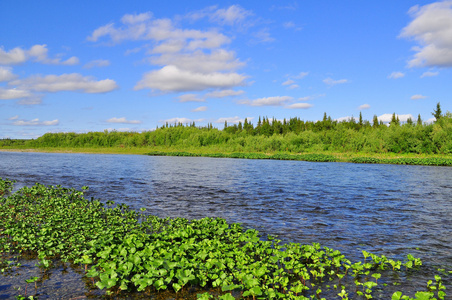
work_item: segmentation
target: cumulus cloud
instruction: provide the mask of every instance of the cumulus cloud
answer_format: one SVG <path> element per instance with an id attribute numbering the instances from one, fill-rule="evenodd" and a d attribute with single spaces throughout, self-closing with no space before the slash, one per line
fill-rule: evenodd
<path id="1" fill-rule="evenodd" d="M 112 42 L 117 43 L 127 40 L 149 40 L 157 42 L 176 40 L 174 41 L 188 41 L 187 47 L 194 49 L 199 48 L 216 48 L 230 42 L 230 39 L 215 30 L 205 31 L 190 29 L 184 29 L 176 28 L 170 19 L 153 19 L 150 12 L 137 15 L 126 15 L 120 20 L 123 25 L 117 26 L 113 23 L 109 23 L 94 30 L 92 34 L 86 38 L 89 41 L 96 42 L 105 37 L 110 38 Z"/>
<path id="2" fill-rule="evenodd" d="M 0 82 L 7 81 L 9 81 L 15 79 L 17 76 L 12 73 L 12 69 L 8 67 L 4 67 L 0 66 Z"/>
<path id="3" fill-rule="evenodd" d="M 294 78 L 298 79 L 302 79 L 308 75 L 310 73 L 308 72 L 300 72 L 299 74 L 294 77 Z"/>
<path id="4" fill-rule="evenodd" d="M 383 123 L 390 123 L 392 119 L 393 114 L 384 114 L 382 115 L 377 117 L 379 121 L 383 121 Z M 396 118 L 397 116 L 401 122 L 406 122 L 410 117 L 413 121 L 414 120 L 413 116 L 410 114 L 406 114 L 400 115 L 396 114 Z"/>
<path id="5" fill-rule="evenodd" d="M 201 106 L 196 108 L 190 111 L 194 112 L 202 112 L 207 110 L 207 106 Z"/>
<path id="6" fill-rule="evenodd" d="M 19 99 L 33 96 L 34 95 L 30 92 L 26 90 L 13 88 L 11 89 L 5 89 L 1 87 L 0 88 L 0 99 L 5 100 L 15 99 Z"/>
<path id="7" fill-rule="evenodd" d="M 246 65 L 237 58 L 235 52 L 224 49 L 223 47 L 232 40 L 217 29 L 202 30 L 185 28 L 181 28 L 178 23 L 166 18 L 158 19 L 153 17 L 151 13 L 124 15 L 120 24 L 110 23 L 95 29 L 87 39 L 93 42 L 105 40 L 115 43 L 131 40 L 135 41 L 141 40 L 150 42 L 151 48 L 148 52 L 149 57 L 145 60 L 151 64 L 160 67 L 143 74 L 142 78 L 135 86 L 135 90 L 148 89 L 166 92 L 197 91 L 212 89 L 229 89 L 233 87 L 244 85 L 246 77 L 237 73 L 237 69 Z M 230 25 L 241 23 L 250 13 L 236 4 L 225 9 L 219 9 L 213 6 L 188 16 L 193 20 L 206 17 L 213 22 Z"/>
<path id="8" fill-rule="evenodd" d="M 106 121 L 106 122 L 111 123 L 115 123 L 132 124 L 141 124 L 142 122 L 138 120 L 128 120 L 124 117 L 118 118 L 114 117 L 107 120 Z"/>
<path id="9" fill-rule="evenodd" d="M 254 106 L 282 106 L 293 99 L 292 97 L 288 96 L 275 96 L 273 97 L 268 97 L 260 98 L 253 100 L 243 100 L 238 103 L 243 104 Z"/>
<path id="10" fill-rule="evenodd" d="M 411 96 L 411 100 L 415 100 L 424 99 L 428 97 L 420 94 L 416 94 L 416 95 Z"/>
<path id="11" fill-rule="evenodd" d="M 448 0 L 434 3 L 422 6 L 417 5 L 410 8 L 409 13 L 413 19 L 402 31 L 400 36 L 406 38 L 412 38 L 420 44 L 412 49 L 416 52 L 414 56 L 408 63 L 408 67 L 438 66 L 436 67 L 452 67 L 452 1 Z"/>
<path id="12" fill-rule="evenodd" d="M 144 75 L 142 80 L 138 82 L 134 89 L 139 90 L 147 88 L 167 92 L 199 91 L 207 89 L 225 89 L 245 84 L 244 83 L 246 76 L 235 73 L 225 73 L 215 72 L 206 74 L 179 69 L 178 67 L 172 65 L 168 65 L 159 70 L 149 72 Z"/>
<path id="13" fill-rule="evenodd" d="M 289 105 L 285 106 L 285 108 L 290 109 L 307 109 L 313 107 L 313 105 L 308 103 L 296 103 Z"/>
<path id="14" fill-rule="evenodd" d="M 350 82 L 346 79 L 334 80 L 331 78 L 327 78 L 323 80 L 324 83 L 328 85 L 333 86 L 338 84 L 342 84 Z"/>
<path id="15" fill-rule="evenodd" d="M 214 51 L 211 53 L 204 53 L 199 50 L 192 53 L 185 54 L 177 53 L 168 53 L 157 57 L 153 57 L 150 59 L 153 64 L 162 66 L 169 65 L 173 65 L 180 69 L 203 73 L 209 73 L 221 71 L 231 71 L 243 66 L 244 64 L 234 57 L 236 53 L 220 49 Z"/>
<path id="16" fill-rule="evenodd" d="M 27 56 L 25 51 L 19 47 L 14 48 L 9 51 L 5 51 L 3 47 L 4 46 L 0 47 L 0 64 L 4 65 L 19 64 L 24 62 L 27 60 Z"/>
<path id="17" fill-rule="evenodd" d="M 110 61 L 108 60 L 98 59 L 100 60 L 95 60 L 91 61 L 84 65 L 84 68 L 87 69 L 95 67 L 105 67 L 110 65 Z"/>
<path id="18" fill-rule="evenodd" d="M 237 96 L 242 94 L 245 93 L 243 90 L 237 90 L 239 91 L 227 89 L 229 90 L 221 90 L 210 92 L 205 95 L 207 99 L 208 98 L 222 98 L 226 97 Z"/>
<path id="19" fill-rule="evenodd" d="M 163 121 L 164 123 L 173 124 L 179 123 L 186 124 L 192 123 L 194 120 L 187 118 L 183 118 L 175 117 L 177 118 L 173 118 L 167 119 Z"/>
<path id="20" fill-rule="evenodd" d="M 287 85 L 291 85 L 295 83 L 296 82 L 290 79 L 287 80 L 281 84 L 286 86 Z"/>
<path id="21" fill-rule="evenodd" d="M 391 79 L 396 79 L 401 78 L 405 76 L 405 74 L 401 72 L 392 72 L 389 76 L 388 74 L 388 78 Z"/>
<path id="22" fill-rule="evenodd" d="M 59 124 L 59 120 L 57 119 L 56 119 L 52 121 L 40 121 L 37 117 L 36 119 L 30 120 L 18 120 L 14 122 L 13 121 L 13 125 L 18 126 L 54 126 Z"/>
<path id="23" fill-rule="evenodd" d="M 46 92 L 73 91 L 77 91 L 87 93 L 104 93 L 112 91 L 118 88 L 118 87 L 114 80 L 108 79 L 97 81 L 91 77 L 85 76 L 85 77 L 80 74 L 74 73 L 70 74 L 40 76 L 40 75 L 28 77 L 27 79 L 11 81 L 10 84 L 15 85 L 24 90 L 28 90 Z"/>
<path id="24" fill-rule="evenodd" d="M 354 117 L 347 116 L 346 117 L 342 117 L 335 119 L 335 121 L 340 122 L 346 121 L 347 122 L 351 120 L 351 118 L 352 118 Z"/>
<path id="25" fill-rule="evenodd" d="M 201 10 L 193 12 L 187 15 L 189 19 L 196 20 L 207 17 L 210 22 L 216 23 L 222 25 L 231 25 L 242 24 L 248 17 L 253 15 L 252 12 L 243 8 L 239 5 L 232 5 L 227 8 L 220 8 L 219 10 L 217 6 L 211 6 Z"/>
<path id="26" fill-rule="evenodd" d="M 195 94 L 184 94 L 179 96 L 178 95 L 179 101 L 180 102 L 205 102 L 205 99 L 197 97 L 199 96 Z"/>
<path id="27" fill-rule="evenodd" d="M 36 45 L 32 46 L 29 50 L 25 50 L 19 47 L 17 47 L 9 51 L 5 51 L 2 46 L 0 49 L 0 64 L 7 65 L 18 64 L 23 63 L 28 60 L 32 59 L 37 62 L 45 64 L 66 65 L 74 65 L 79 63 L 79 59 L 74 56 L 66 60 L 62 61 L 60 57 L 51 58 L 48 56 L 48 52 L 47 45 L 43 44 L 44 45 Z"/>
<path id="28" fill-rule="evenodd" d="M 224 117 L 220 118 L 215 121 L 217 123 L 222 123 L 227 122 L 229 124 L 238 124 L 240 122 L 244 123 L 245 118 L 241 118 L 237 116 L 233 117 Z M 254 118 L 247 118 L 248 121 L 252 120 Z"/>
<path id="29" fill-rule="evenodd" d="M 363 104 L 362 106 L 361 104 L 358 108 L 358 110 L 363 110 L 371 108 L 370 107 L 370 105 L 368 104 Z"/>
<path id="30" fill-rule="evenodd" d="M 437 72 L 427 71 L 423 73 L 420 77 L 420 78 L 429 77 L 433 77 L 439 75 L 439 72 Z"/>

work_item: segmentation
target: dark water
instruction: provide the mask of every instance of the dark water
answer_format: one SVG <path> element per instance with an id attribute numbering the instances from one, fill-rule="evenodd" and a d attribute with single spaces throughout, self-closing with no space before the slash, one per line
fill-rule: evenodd
<path id="1" fill-rule="evenodd" d="M 45 184 L 79 188 L 85 185 L 91 187 L 88 196 L 127 204 L 136 209 L 146 207 L 148 212 L 155 215 L 186 218 L 221 217 L 230 222 L 239 222 L 245 226 L 258 229 L 261 233 L 277 235 L 285 242 L 309 243 L 318 242 L 323 245 L 340 250 L 352 260 L 362 260 L 361 250 L 402 260 L 409 253 L 421 258 L 425 264 L 431 268 L 441 267 L 452 271 L 452 167 L 442 167 L 350 164 L 346 163 L 317 163 L 290 161 L 251 160 L 181 157 L 162 157 L 113 155 L 22 153 L 0 152 L 0 177 L 17 180 L 16 187 L 29 186 L 37 182 Z"/>

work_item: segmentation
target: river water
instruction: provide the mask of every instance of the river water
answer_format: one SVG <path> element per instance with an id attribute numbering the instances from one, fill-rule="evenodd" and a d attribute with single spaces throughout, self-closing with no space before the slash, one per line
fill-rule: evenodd
<path id="1" fill-rule="evenodd" d="M 308 244 L 315 242 L 341 251 L 352 260 L 362 260 L 361 250 L 402 260 L 410 252 L 432 268 L 440 267 L 452 271 L 452 167 L 388 165 L 374 165 L 343 163 L 321 163 L 290 161 L 226 159 L 194 157 L 162 157 L 122 155 L 26 153 L 0 152 L 0 177 L 17 180 L 16 188 L 32 185 L 37 182 L 49 185 L 61 185 L 79 189 L 83 186 L 89 186 L 88 197 L 94 197 L 103 201 L 112 200 L 118 203 L 125 203 L 136 209 L 145 207 L 149 213 L 162 217 L 182 217 L 190 219 L 208 217 L 219 217 L 257 229 L 263 234 L 276 235 L 285 242 Z"/>

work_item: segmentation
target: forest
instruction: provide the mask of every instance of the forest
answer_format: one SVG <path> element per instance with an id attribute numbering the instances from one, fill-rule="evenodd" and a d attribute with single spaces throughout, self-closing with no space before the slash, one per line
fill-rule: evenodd
<path id="1" fill-rule="evenodd" d="M 363 119 L 361 113 L 358 119 L 353 118 L 343 121 L 334 120 L 325 113 L 323 119 L 318 121 L 304 121 L 297 117 L 281 120 L 260 117 L 255 125 L 247 120 L 232 125 L 225 123 L 223 129 L 214 128 L 211 123 L 206 126 L 198 127 L 195 123 L 187 124 L 166 124 L 154 130 L 141 132 L 125 132 L 113 131 L 78 133 L 69 132 L 65 133 L 47 133 L 37 139 L 27 140 L 0 140 L 0 147 L 40 148 L 45 147 L 65 147 L 76 148 L 91 147 L 108 148 L 112 147 L 131 148 L 137 147 L 173 151 L 188 151 L 218 153 L 313 153 L 325 151 L 330 152 L 356 152 L 373 154 L 384 153 L 391 153 L 436 154 L 447 155 L 452 154 L 452 115 L 449 111 L 443 114 L 439 102 L 432 114 L 437 120 L 432 123 L 423 122 L 419 115 L 416 121 L 409 119 L 402 123 L 394 112 L 390 124 L 383 124 L 375 115 L 372 122 Z"/>

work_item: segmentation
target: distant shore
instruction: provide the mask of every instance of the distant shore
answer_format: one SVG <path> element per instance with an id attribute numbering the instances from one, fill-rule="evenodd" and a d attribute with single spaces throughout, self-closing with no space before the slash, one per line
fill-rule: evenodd
<path id="1" fill-rule="evenodd" d="M 54 153 L 108 154 L 141 155 L 164 156 L 210 157 L 221 158 L 263 159 L 284 160 L 314 161 L 319 162 L 339 162 L 360 163 L 383 164 L 425 165 L 440 166 L 452 166 L 452 155 L 403 154 L 387 153 L 359 153 L 345 152 L 341 153 L 325 151 L 319 152 L 293 153 L 248 153 L 244 152 L 238 153 L 224 153 L 213 151 L 216 149 L 182 149 L 158 147 L 94 147 L 90 148 L 78 147 L 60 147 L 56 148 L 52 147 L 38 148 L 13 148 L 1 147 L 0 152 L 31 152 Z"/>

